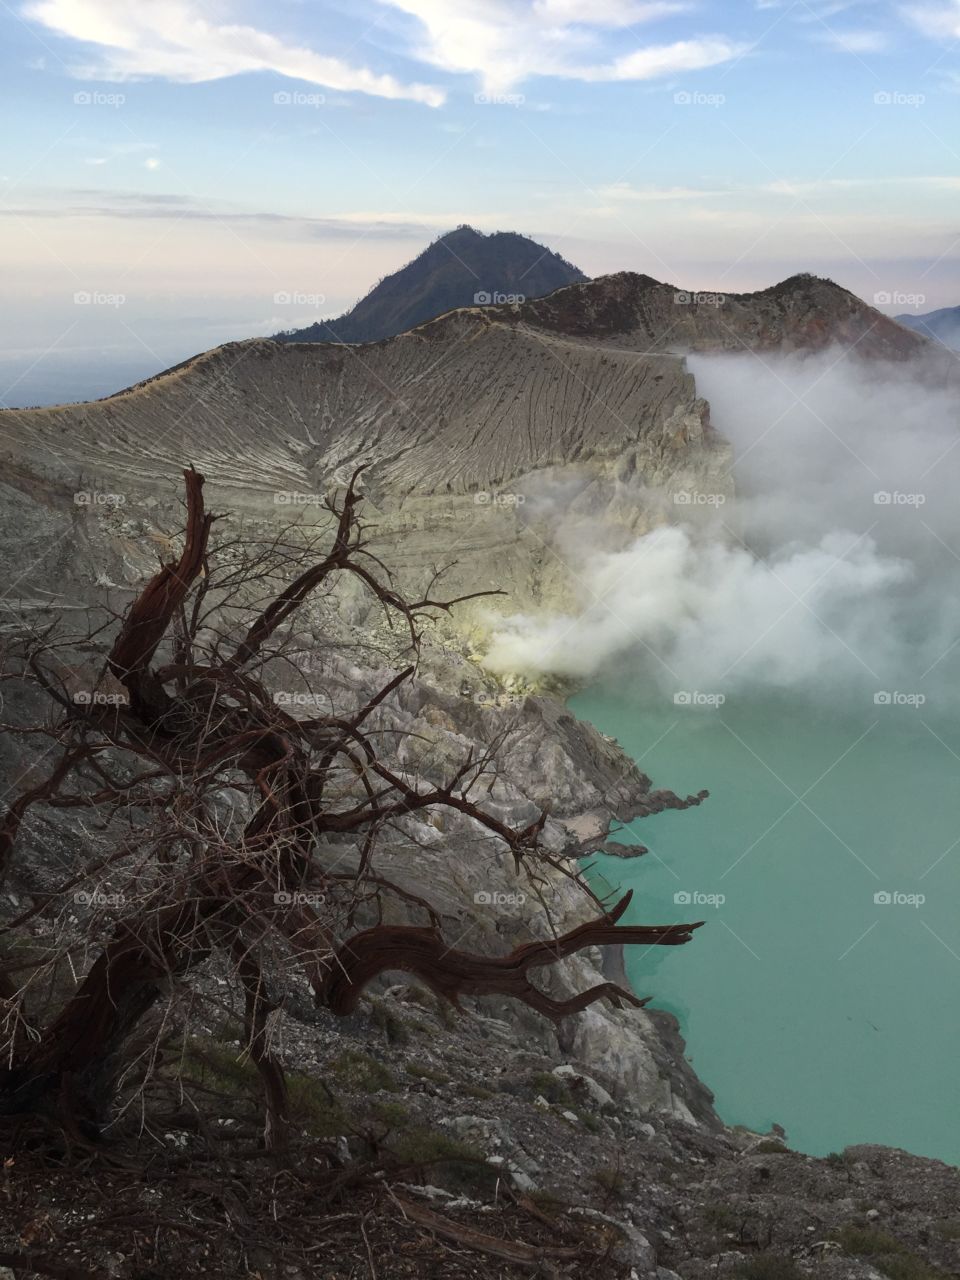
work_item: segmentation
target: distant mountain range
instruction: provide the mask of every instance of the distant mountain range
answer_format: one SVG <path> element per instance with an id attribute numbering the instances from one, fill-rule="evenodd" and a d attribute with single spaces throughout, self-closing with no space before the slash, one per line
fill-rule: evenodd
<path id="1" fill-rule="evenodd" d="M 939 342 L 952 350 L 960 350 L 960 306 L 939 309 L 920 315 L 909 313 L 898 315 L 895 319 L 903 325 Z"/>
<path id="2" fill-rule="evenodd" d="M 437 239 L 405 267 L 383 279 L 345 315 L 274 335 L 278 342 L 358 343 L 375 341 L 394 336 L 456 308 L 538 298 L 567 285 L 585 281 L 589 278 L 564 258 L 525 236 L 511 232 L 482 233 L 465 224 Z"/>

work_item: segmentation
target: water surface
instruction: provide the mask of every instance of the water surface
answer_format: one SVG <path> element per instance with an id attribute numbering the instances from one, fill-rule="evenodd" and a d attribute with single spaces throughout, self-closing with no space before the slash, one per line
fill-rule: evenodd
<path id="1" fill-rule="evenodd" d="M 598 857 L 595 871 L 613 886 L 636 889 L 630 920 L 656 922 L 707 919 L 691 944 L 681 948 L 628 949 L 628 971 L 635 990 L 679 1016 L 696 1072 L 714 1090 L 722 1119 L 763 1131 L 778 1121 L 797 1149 L 819 1155 L 869 1140 L 960 1163 L 960 728 L 937 722 L 921 708 L 865 707 L 863 713 L 817 708 L 798 699 L 729 700 L 720 708 L 679 707 L 618 687 L 593 689 L 574 698 L 571 709 L 620 741 L 656 783 L 684 795 L 707 787 L 712 795 L 701 807 L 636 821 L 618 838 L 648 846 L 650 853 L 636 860 Z"/>

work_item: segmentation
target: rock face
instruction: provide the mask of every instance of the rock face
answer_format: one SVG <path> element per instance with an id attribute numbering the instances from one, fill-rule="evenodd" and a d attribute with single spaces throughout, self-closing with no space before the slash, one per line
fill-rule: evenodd
<path id="1" fill-rule="evenodd" d="M 663 520 L 673 491 L 694 487 L 729 490 L 729 449 L 710 427 L 708 410 L 680 356 L 599 350 L 579 340 L 528 330 L 479 310 L 455 312 L 407 335 L 362 348 L 257 341 L 227 345 L 103 402 L 0 414 L 0 455 L 4 464 L 6 537 L 20 547 L 25 532 L 47 556 L 26 573 L 19 590 L 32 600 L 71 587 L 80 595 L 100 581 L 128 590 L 153 570 L 157 539 L 178 525 L 179 470 L 189 461 L 209 478 L 211 504 L 262 531 L 294 518 L 308 525 L 326 522 L 322 499 L 361 465 L 373 547 L 414 591 L 443 563 L 458 562 L 445 578 L 446 595 L 500 588 L 505 598 L 463 610 L 459 625 L 482 630 L 486 614 L 564 602 L 570 585 L 568 554 L 555 541 L 556 516 L 627 539 Z"/>
<path id="2" fill-rule="evenodd" d="M 393 336 L 453 309 L 494 301 L 503 294 L 534 299 L 587 277 L 565 259 L 525 236 L 504 231 L 485 235 L 466 225 L 439 238 L 404 268 L 380 281 L 353 309 L 341 317 L 277 335 L 277 341 L 353 343 L 370 342 Z"/>
<path id="3" fill-rule="evenodd" d="M 830 280 L 808 275 L 795 275 L 767 289 L 749 294 L 697 293 L 661 283 L 648 276 L 623 271 L 562 290 L 545 299 L 530 301 L 512 311 L 517 323 L 639 350 L 716 352 L 723 351 L 814 351 L 837 343 L 867 358 L 911 359 L 930 349 L 922 340 Z"/>
<path id="4" fill-rule="evenodd" d="M 459 627 L 481 646 L 494 614 L 568 606 L 577 545 L 601 535 L 611 550 L 677 514 L 673 499 L 683 490 L 730 494 L 730 456 L 685 365 L 681 350 L 815 350 L 839 342 L 865 357 L 906 358 L 935 348 L 828 281 L 799 276 L 756 294 L 717 298 L 684 294 L 644 276 L 624 273 L 570 286 L 536 302 L 454 311 L 398 337 L 359 347 L 257 340 L 220 347 L 105 401 L 0 414 L 0 448 L 6 497 L 1 535 L 15 564 L 25 536 L 37 553 L 17 588 L 28 599 L 84 599 L 97 582 L 130 592 L 154 568 L 157 543 L 177 525 L 180 469 L 188 461 L 208 475 L 212 502 L 258 532 L 295 518 L 307 526 L 326 522 L 322 499 L 361 465 L 372 547 L 414 592 L 443 564 L 456 563 L 445 578 L 447 596 L 499 588 L 504 597 L 469 605 L 459 613 Z"/>

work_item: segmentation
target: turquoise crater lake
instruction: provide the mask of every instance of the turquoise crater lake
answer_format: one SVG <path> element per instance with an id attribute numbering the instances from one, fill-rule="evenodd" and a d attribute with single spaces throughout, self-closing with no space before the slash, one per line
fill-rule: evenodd
<path id="1" fill-rule="evenodd" d="M 627 966 L 633 989 L 679 1016 L 693 1068 L 715 1093 L 718 1112 L 726 1122 L 764 1131 L 777 1121 L 798 1150 L 820 1155 L 868 1140 L 960 1164 L 960 760 L 960 724 L 935 721 L 920 708 L 871 705 L 855 712 L 777 696 L 729 699 L 722 707 L 678 706 L 619 679 L 615 688 L 598 685 L 571 700 L 572 710 L 618 740 L 658 785 L 684 795 L 706 787 L 712 795 L 701 807 L 631 822 L 617 839 L 648 846 L 650 853 L 633 860 L 598 856 L 591 881 L 635 892 L 629 922 L 708 921 L 688 947 L 628 949 Z"/>

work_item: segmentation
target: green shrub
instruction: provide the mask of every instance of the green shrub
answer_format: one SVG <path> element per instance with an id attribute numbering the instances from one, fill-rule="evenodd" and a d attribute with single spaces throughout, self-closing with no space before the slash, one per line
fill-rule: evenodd
<path id="1" fill-rule="evenodd" d="M 299 1125 L 314 1137 L 336 1137 L 348 1132 L 351 1127 L 349 1114 L 318 1079 L 299 1073 L 294 1073 L 287 1076 L 289 1104 L 289 1114 L 292 1122 Z"/>
<path id="2" fill-rule="evenodd" d="M 834 1232 L 834 1238 L 848 1254 L 870 1257 L 879 1255 L 905 1252 L 904 1246 L 894 1237 L 882 1229 L 848 1224 Z"/>
<path id="3" fill-rule="evenodd" d="M 426 1080 L 439 1084 L 448 1083 L 451 1078 L 449 1074 L 441 1070 L 419 1063 L 411 1062 L 406 1065 L 406 1072 L 415 1078 Z"/>
<path id="4" fill-rule="evenodd" d="M 345 1087 L 357 1091 L 365 1092 L 394 1091 L 397 1086 L 392 1073 L 381 1063 L 369 1055 L 355 1049 L 347 1049 L 331 1062 L 330 1071 L 339 1083 Z"/>
<path id="5" fill-rule="evenodd" d="M 403 1046 L 407 1045 L 411 1038 L 409 1029 L 404 1019 L 391 1009 L 383 1000 L 372 998 L 370 1002 L 370 1019 L 372 1024 L 384 1032 L 387 1042 L 392 1045 Z"/>
<path id="6" fill-rule="evenodd" d="M 845 1226 L 835 1233 L 835 1237 L 847 1254 L 870 1258 L 873 1266 L 890 1280 L 945 1280 L 944 1274 L 911 1251 L 887 1231 L 873 1227 L 862 1227 L 850 1224 Z"/>
<path id="7" fill-rule="evenodd" d="M 381 1099 L 373 1099 L 370 1104 L 368 1110 L 369 1115 L 392 1130 L 402 1128 L 408 1125 L 410 1120 L 410 1113 L 404 1105 L 398 1102 Z"/>
<path id="8" fill-rule="evenodd" d="M 548 1072 L 533 1072 L 529 1078 L 529 1088 L 536 1095 L 542 1096 L 549 1102 L 572 1109 L 574 1105 L 574 1099 L 568 1087 L 562 1079 Z"/>
<path id="9" fill-rule="evenodd" d="M 623 1168 L 617 1164 L 595 1170 L 593 1176 L 594 1180 L 601 1189 L 610 1195 L 619 1198 L 626 1192 L 626 1177 Z"/>
<path id="10" fill-rule="evenodd" d="M 805 1280 L 805 1274 L 789 1256 L 772 1253 L 759 1253 L 737 1265 L 733 1275 L 739 1280 Z"/>

